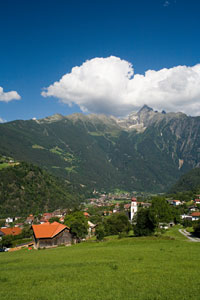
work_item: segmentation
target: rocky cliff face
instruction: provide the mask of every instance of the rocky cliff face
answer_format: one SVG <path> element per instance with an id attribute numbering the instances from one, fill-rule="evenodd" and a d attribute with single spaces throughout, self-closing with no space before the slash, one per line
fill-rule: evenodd
<path id="1" fill-rule="evenodd" d="M 55 175 L 63 177 L 69 182 L 76 182 L 82 187 L 110 190 L 116 188 L 128 190 L 165 191 L 185 172 L 200 165 L 200 117 L 189 117 L 182 113 L 173 113 L 157 112 L 145 105 L 136 113 L 132 113 L 124 119 L 120 119 L 103 115 L 93 115 L 74 114 L 70 116 L 55 115 L 41 120 L 17 121 L 0 124 L 0 132 L 1 138 L 0 153 L 9 155 L 17 159 L 35 163 L 47 169 Z"/>

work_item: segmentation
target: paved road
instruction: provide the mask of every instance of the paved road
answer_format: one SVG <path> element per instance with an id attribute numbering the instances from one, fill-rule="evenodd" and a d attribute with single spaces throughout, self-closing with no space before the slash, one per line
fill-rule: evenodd
<path id="1" fill-rule="evenodd" d="M 190 233 L 188 232 L 184 229 L 179 229 L 179 232 L 188 238 L 190 241 L 195 242 L 200 242 L 200 238 L 195 237 Z"/>

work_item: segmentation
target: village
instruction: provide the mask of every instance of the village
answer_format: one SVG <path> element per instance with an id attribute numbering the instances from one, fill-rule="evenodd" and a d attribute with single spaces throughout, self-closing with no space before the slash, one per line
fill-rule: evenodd
<path id="1" fill-rule="evenodd" d="M 71 216 L 72 211 L 69 209 L 58 209 L 52 212 L 46 212 L 36 215 L 31 214 L 24 218 L 19 216 L 13 217 L 8 216 L 5 220 L 1 220 L 0 236 L 0 240 L 4 239 L 9 242 L 4 244 L 8 247 L 1 247 L 1 251 L 14 251 L 22 248 L 37 249 L 55 247 L 62 245 L 68 246 L 72 244 L 94 238 L 96 229 L 102 220 L 113 215 L 121 214 L 125 214 L 131 225 L 138 211 L 142 208 L 146 208 L 147 209 L 151 207 L 151 202 L 141 201 L 137 201 L 136 197 L 130 197 L 130 194 L 122 194 L 117 196 L 109 194 L 101 194 L 100 197 L 88 199 L 81 208 L 79 212 L 83 217 L 87 225 L 87 231 L 83 237 L 77 237 L 77 235 L 72 233 L 70 227 L 66 225 L 66 221 L 67 217 Z M 180 217 L 180 223 L 185 224 L 189 224 L 200 219 L 200 195 L 196 195 L 196 198 L 188 203 L 184 201 L 169 199 L 165 200 L 170 207 L 173 207 Z M 165 230 L 174 225 L 174 219 L 169 222 L 160 222 L 159 227 Z M 15 240 L 19 242 L 12 244 L 11 240 Z"/>

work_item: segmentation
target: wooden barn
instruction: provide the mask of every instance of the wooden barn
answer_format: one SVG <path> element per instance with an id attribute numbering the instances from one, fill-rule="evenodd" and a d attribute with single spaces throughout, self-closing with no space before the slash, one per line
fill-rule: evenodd
<path id="1" fill-rule="evenodd" d="M 33 230 L 34 242 L 34 248 L 38 249 L 39 248 L 46 248 L 55 247 L 59 245 L 71 245 L 72 241 L 72 236 L 70 232 L 69 231 L 69 227 L 66 226 L 57 222 L 53 222 L 53 223 L 46 222 L 46 223 L 38 225 L 32 225 Z"/>

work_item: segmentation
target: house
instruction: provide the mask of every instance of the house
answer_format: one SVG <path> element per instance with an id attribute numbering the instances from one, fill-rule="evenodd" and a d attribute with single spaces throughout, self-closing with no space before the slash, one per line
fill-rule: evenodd
<path id="1" fill-rule="evenodd" d="M 59 245 L 71 245 L 72 241 L 72 236 L 70 232 L 69 233 L 70 228 L 64 225 L 57 222 L 52 222 L 54 223 L 45 222 L 47 223 L 36 225 L 32 225 L 34 240 L 34 248 L 38 249 L 39 248 L 46 248 L 55 247 Z"/>
<path id="2" fill-rule="evenodd" d="M 93 222 L 88 221 L 88 227 L 89 225 L 88 230 L 88 237 L 90 237 L 94 235 L 95 233 L 95 227 L 98 225 L 91 223 Z"/>
<path id="3" fill-rule="evenodd" d="M 22 230 L 20 227 L 10 227 L 6 228 L 0 228 L 0 231 L 4 233 L 4 235 L 13 235 L 13 236 L 21 234 Z"/>
<path id="4" fill-rule="evenodd" d="M 41 224 L 47 222 L 53 217 L 54 217 L 54 214 L 52 213 L 44 213 L 41 219 L 40 218 L 40 222 Z"/>
<path id="5" fill-rule="evenodd" d="M 87 218 L 89 218 L 90 215 L 88 214 L 90 213 L 84 212 L 84 216 Z"/>
<path id="6" fill-rule="evenodd" d="M 182 221 L 184 219 L 191 220 L 192 222 L 192 216 L 184 214 L 182 215 L 181 216 Z"/>
<path id="7" fill-rule="evenodd" d="M 56 217 L 61 218 L 63 215 L 60 209 L 58 209 L 53 212 L 53 216 Z"/>
<path id="8" fill-rule="evenodd" d="M 194 212 L 190 215 L 192 216 L 192 221 L 199 220 L 200 218 L 200 212 Z"/>
<path id="9" fill-rule="evenodd" d="M 179 200 L 173 200 L 172 203 L 172 205 L 176 206 L 181 205 L 181 201 Z"/>
<path id="10" fill-rule="evenodd" d="M 22 223 L 17 223 L 16 222 L 15 227 L 18 227 L 23 228 L 24 226 L 24 224 Z"/>
<path id="11" fill-rule="evenodd" d="M 103 214 L 105 216 L 109 216 L 114 213 L 111 211 L 104 211 Z"/>
<path id="12" fill-rule="evenodd" d="M 50 218 L 54 217 L 54 214 L 52 213 L 44 213 L 43 216 L 44 219 L 47 220 L 52 219 Z"/>
<path id="13" fill-rule="evenodd" d="M 200 199 L 195 199 L 194 202 L 196 204 L 200 204 Z"/>
<path id="14" fill-rule="evenodd" d="M 198 208 L 194 206 L 191 206 L 188 208 L 190 212 L 194 212 L 198 210 Z"/>
<path id="15" fill-rule="evenodd" d="M 27 224 L 32 225 L 34 221 L 34 217 L 31 213 L 27 218 L 25 222 Z"/>
<path id="16" fill-rule="evenodd" d="M 14 218 L 10 217 L 9 217 L 7 218 L 6 219 L 6 223 L 13 223 L 14 222 Z"/>
<path id="17" fill-rule="evenodd" d="M 65 217 L 63 216 L 62 217 L 61 216 L 59 220 L 61 223 L 65 223 L 64 222 Z"/>
<path id="18" fill-rule="evenodd" d="M 129 211 L 131 206 L 130 202 L 129 204 L 125 204 L 124 206 L 124 210 L 127 211 Z"/>
<path id="19" fill-rule="evenodd" d="M 169 227 L 173 227 L 175 225 L 173 221 L 172 221 L 168 223 L 161 223 L 160 221 L 159 226 L 161 229 L 168 229 Z"/>

